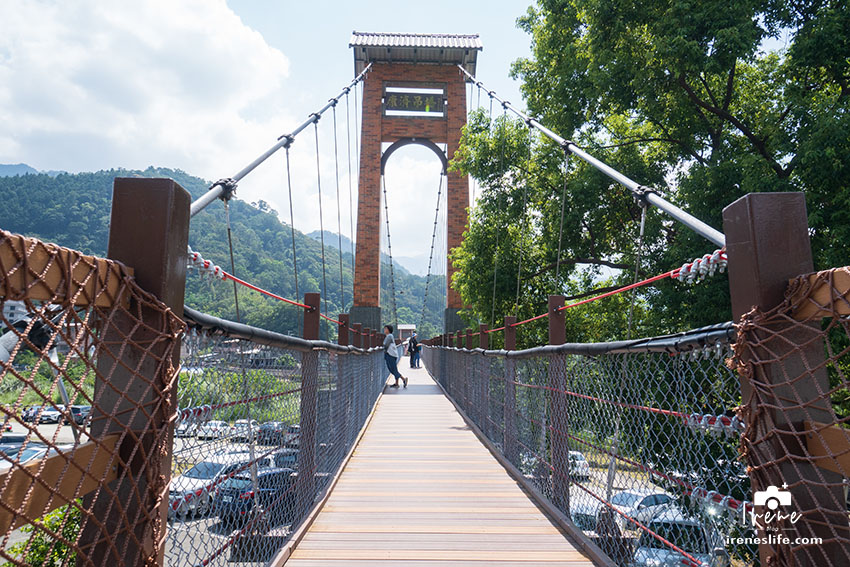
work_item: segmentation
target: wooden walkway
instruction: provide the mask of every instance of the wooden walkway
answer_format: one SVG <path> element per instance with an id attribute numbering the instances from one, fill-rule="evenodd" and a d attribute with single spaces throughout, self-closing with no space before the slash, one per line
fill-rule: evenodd
<path id="1" fill-rule="evenodd" d="M 286 567 L 396 566 L 425 567 L 468 566 L 550 566 L 589 567 L 595 565 L 533 502 L 478 439 L 424 370 L 411 371 L 402 359 L 410 384 L 407 389 L 389 389 L 380 401 L 370 424 L 325 506 L 288 561 Z"/>

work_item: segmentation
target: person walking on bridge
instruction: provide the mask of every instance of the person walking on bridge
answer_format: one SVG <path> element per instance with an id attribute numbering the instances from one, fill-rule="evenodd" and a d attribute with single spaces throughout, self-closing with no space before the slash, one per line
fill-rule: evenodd
<path id="1" fill-rule="evenodd" d="M 383 328 L 385 336 L 383 346 L 385 353 L 385 362 L 390 372 L 395 378 L 395 383 L 389 387 L 399 388 L 399 379 L 401 379 L 406 389 L 409 380 L 400 374 L 398 367 L 398 345 L 395 344 L 392 325 L 387 325 Z"/>
<path id="2" fill-rule="evenodd" d="M 419 368 L 420 351 L 421 347 L 419 343 L 417 338 L 417 334 L 413 332 L 411 337 L 408 342 L 408 348 L 410 355 L 410 368 Z"/>

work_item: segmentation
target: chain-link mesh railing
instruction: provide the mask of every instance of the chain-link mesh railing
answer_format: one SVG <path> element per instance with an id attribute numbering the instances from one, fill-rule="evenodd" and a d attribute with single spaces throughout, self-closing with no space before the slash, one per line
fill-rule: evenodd
<path id="1" fill-rule="evenodd" d="M 728 368 L 730 325 L 677 337 L 627 343 L 549 347 L 511 352 L 428 347 L 423 355 L 427 368 L 471 419 L 533 487 L 566 515 L 619 566 L 679 565 L 751 565 L 757 561 L 757 544 L 749 538 L 754 534 L 744 511 L 750 507 L 750 482 L 739 452 L 742 424 L 736 416 L 740 395 L 737 375 Z"/>
<path id="2" fill-rule="evenodd" d="M 813 565 L 826 567 L 850 565 L 850 528 L 846 498 L 850 473 L 850 332 L 850 268 L 839 268 L 793 279 L 787 290 L 785 302 L 768 312 L 755 309 L 742 318 L 736 350 L 736 361 L 742 376 L 743 399 L 742 414 L 748 425 L 743 435 L 743 446 L 756 492 L 754 520 L 763 528 L 762 535 L 777 537 L 765 555 L 770 565 Z"/>
<path id="3" fill-rule="evenodd" d="M 263 565 L 275 556 L 327 487 L 355 441 L 381 391 L 387 375 L 380 349 L 364 350 L 292 338 L 211 318 L 186 310 L 192 325 L 186 339 L 178 389 L 179 412 L 174 444 L 172 478 L 169 488 L 169 523 L 165 561 L 169 566 L 247 564 Z"/>
<path id="4" fill-rule="evenodd" d="M 0 231 L 0 363 L 0 411 L 4 420 L 0 440 L 0 553 L 4 565 L 87 565 L 108 567 L 131 564 L 155 564 L 166 534 L 161 512 L 167 488 L 164 481 L 169 462 L 169 421 L 174 412 L 173 401 L 179 340 L 184 324 L 165 305 L 136 286 L 130 270 L 118 263 Z"/>

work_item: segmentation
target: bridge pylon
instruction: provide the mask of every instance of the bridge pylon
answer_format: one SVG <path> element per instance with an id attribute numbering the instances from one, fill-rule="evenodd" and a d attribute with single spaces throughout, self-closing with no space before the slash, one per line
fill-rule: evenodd
<path id="1" fill-rule="evenodd" d="M 350 312 L 352 321 L 374 328 L 381 328 L 380 281 L 380 241 L 381 177 L 387 158 L 400 146 L 413 143 L 427 147 L 437 154 L 444 168 L 458 147 L 467 112 L 465 78 L 456 65 L 461 64 L 474 76 L 478 52 L 482 49 L 478 35 L 434 34 L 365 33 L 354 31 L 349 42 L 354 54 L 355 72 L 359 73 L 371 63 L 372 67 L 363 84 L 354 294 L 354 304 Z M 469 185 L 467 176 L 454 172 L 445 172 L 447 176 L 447 210 L 446 243 L 449 251 L 459 246 L 468 223 Z M 456 312 L 463 307 L 459 294 L 449 286 L 455 268 L 447 257 L 447 302 L 445 316 L 445 331 L 450 332 L 466 327 Z"/>

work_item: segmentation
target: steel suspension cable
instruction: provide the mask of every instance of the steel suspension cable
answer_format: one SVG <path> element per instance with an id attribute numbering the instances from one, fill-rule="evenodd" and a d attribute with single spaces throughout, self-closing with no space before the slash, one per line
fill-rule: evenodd
<path id="1" fill-rule="evenodd" d="M 351 147 L 350 112 L 350 100 L 349 93 L 346 93 L 346 122 L 347 144 L 348 177 L 349 193 L 349 204 L 350 238 L 352 270 L 352 295 L 353 291 L 354 280 L 353 276 L 355 269 L 355 256 L 354 243 L 355 239 L 353 218 L 354 214 L 352 172 Z"/>
<path id="2" fill-rule="evenodd" d="M 229 202 L 229 199 L 224 201 L 225 218 L 231 265 L 231 270 L 235 275 L 235 265 Z M 237 341 L 237 347 L 240 358 L 243 387 L 245 393 L 249 392 L 249 386 L 246 368 L 245 355 L 241 341 Z M 241 323 L 241 316 L 239 307 L 237 282 L 234 279 L 233 284 L 234 299 L 237 323 Z M 253 489 L 253 494 L 258 496 L 258 486 L 257 469 L 256 464 L 252 464 L 250 471 Z M 255 452 L 254 443 L 249 443 L 249 455 L 252 462 L 255 460 Z M 246 402 L 247 415 L 249 425 L 251 422 L 251 404 Z M 255 495 L 253 502 L 254 511 L 259 504 Z"/>
<path id="3" fill-rule="evenodd" d="M 393 322 L 396 328 L 398 324 L 397 317 L 397 312 L 396 291 L 394 279 L 394 262 L 392 252 L 391 244 L 390 225 L 388 213 L 388 205 L 386 185 L 384 174 L 381 177 L 385 210 L 385 216 L 387 235 L 388 254 L 390 263 L 390 271 L 391 291 L 393 310 Z"/>
<path id="4" fill-rule="evenodd" d="M 289 203 L 290 215 L 291 239 L 292 243 L 293 261 L 294 274 L 295 294 L 296 299 L 300 298 L 299 292 L 297 260 L 296 241 L 296 237 L 294 225 L 294 211 L 292 193 L 290 158 L 290 149 L 287 145 L 285 154 L 286 156 L 286 165 L 287 183 Z"/>
<path id="5" fill-rule="evenodd" d="M 641 205 L 641 216 L 639 234 L 633 282 L 635 285 L 638 281 L 645 230 L 645 225 L 647 210 L 646 206 Z M 637 289 L 635 288 L 631 290 L 631 294 L 627 326 L 627 340 L 631 340 L 633 317 L 634 304 L 636 296 Z"/>
<path id="6" fill-rule="evenodd" d="M 340 292 L 340 307 L 343 311 L 346 305 L 344 297 L 343 264 L 342 234 L 341 225 L 341 204 L 340 193 L 339 170 L 338 145 L 337 119 L 336 110 L 336 105 L 334 105 L 332 113 L 333 119 L 334 145 L 335 178 L 336 182 L 336 196 L 338 219 L 338 240 Z"/>
<path id="7" fill-rule="evenodd" d="M 521 213 L 522 217 L 522 221 L 520 237 L 520 252 L 518 264 L 515 311 L 516 315 L 518 316 L 520 304 L 519 303 L 521 280 L 523 258 L 525 251 L 525 238 L 527 231 L 526 229 L 528 224 L 527 206 L 528 180 L 523 185 L 523 196 Z"/>
<path id="8" fill-rule="evenodd" d="M 218 198 L 228 198 L 235 188 L 237 183 L 282 148 L 289 147 L 297 135 L 311 124 L 317 122 L 321 116 L 347 92 L 362 81 L 371 68 L 371 63 L 345 87 L 340 93 L 319 110 L 311 114 L 308 119 L 288 134 L 281 135 L 275 144 L 256 159 L 230 178 L 221 179 L 213 184 L 206 193 L 192 203 L 190 209 L 190 217 L 194 216 Z"/>
<path id="9" fill-rule="evenodd" d="M 420 321 L 420 329 L 424 324 L 427 307 L 427 303 L 432 271 L 432 265 L 436 241 L 440 208 L 442 192 L 443 180 L 444 174 L 441 173 L 438 187 L 437 202 L 435 213 L 435 217 L 432 234 L 432 238 L 429 259 L 428 269 L 426 279 L 426 283 L 423 302 L 423 306 Z"/>
<path id="10" fill-rule="evenodd" d="M 496 229 L 496 238 L 494 254 L 493 284 L 491 306 L 491 327 L 495 325 L 495 306 L 498 264 L 499 252 L 499 237 L 501 230 Z M 502 142 L 500 144 L 500 168 L 503 176 L 505 153 L 505 143 L 506 137 L 503 130 Z M 492 107 L 493 99 L 492 94 L 490 94 L 490 125 L 492 125 Z M 503 108 L 503 118 L 501 127 L 504 131 L 506 120 L 506 109 Z"/>
<path id="11" fill-rule="evenodd" d="M 725 245 L 725 237 L 722 232 L 717 230 L 663 198 L 650 188 L 639 184 L 622 173 L 589 154 L 572 142 L 560 136 L 536 120 L 516 108 L 509 102 L 497 96 L 493 91 L 488 91 L 495 99 L 525 122 L 528 126 L 534 128 L 566 150 L 575 155 L 607 176 L 628 188 L 636 197 L 660 209 L 673 218 L 721 248 Z M 457 66 L 468 80 L 486 89 L 485 85 L 466 70 L 461 64 Z"/>
<path id="12" fill-rule="evenodd" d="M 327 294 L 326 263 L 324 238 L 323 215 L 321 181 L 320 158 L 319 150 L 318 127 L 318 121 L 314 122 L 316 155 L 317 175 L 317 181 L 319 202 L 320 232 L 321 251 L 322 261 L 322 278 L 323 284 L 322 301 L 327 305 Z"/>
<path id="13" fill-rule="evenodd" d="M 564 220 L 566 196 L 568 185 L 569 153 L 565 151 L 564 154 L 564 181 L 561 199 L 561 205 L 559 231 L 558 246 L 556 260 L 556 279 L 555 279 L 559 292 L 561 288 L 559 276 L 561 258 Z"/>

